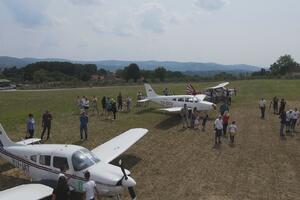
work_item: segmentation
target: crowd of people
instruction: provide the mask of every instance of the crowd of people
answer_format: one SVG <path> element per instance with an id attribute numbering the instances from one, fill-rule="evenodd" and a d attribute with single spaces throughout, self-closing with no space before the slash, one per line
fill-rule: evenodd
<path id="1" fill-rule="evenodd" d="M 208 119 L 208 115 L 206 113 L 204 117 L 202 117 L 202 124 L 201 122 L 201 118 L 200 111 L 199 113 L 195 107 L 193 110 L 192 110 L 187 107 L 187 104 L 184 104 L 184 106 L 181 110 L 180 113 L 183 125 L 183 128 L 186 128 L 199 129 L 201 125 L 202 127 L 202 131 L 206 131 L 205 130 L 206 123 Z"/>
<path id="2" fill-rule="evenodd" d="M 64 171 L 62 170 L 60 174 L 58 176 L 58 180 L 56 186 L 53 191 L 51 200 L 71 200 L 71 191 L 73 188 L 69 186 L 68 181 L 69 180 L 65 175 Z M 96 185 L 95 181 L 91 180 L 91 176 L 89 171 L 86 171 L 84 174 L 85 182 L 83 185 L 83 199 L 86 200 L 95 200 L 97 196 L 98 198 L 96 199 L 100 199 L 99 194 L 100 194 L 96 186 Z"/>

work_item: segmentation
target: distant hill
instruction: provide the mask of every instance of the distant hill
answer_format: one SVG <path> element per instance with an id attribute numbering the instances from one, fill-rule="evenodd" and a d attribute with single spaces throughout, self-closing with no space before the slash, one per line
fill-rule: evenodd
<path id="1" fill-rule="evenodd" d="M 11 67 L 15 66 L 18 67 L 23 67 L 29 64 L 42 61 L 56 61 L 77 63 L 84 64 L 96 64 L 98 68 L 103 68 L 107 70 L 114 71 L 118 69 L 123 68 L 133 62 L 139 65 L 141 69 L 152 70 L 159 66 L 162 66 L 169 70 L 173 71 L 190 72 L 194 72 L 197 74 L 203 72 L 217 71 L 226 72 L 249 72 L 260 71 L 261 67 L 243 64 L 226 65 L 215 63 L 186 62 L 164 61 L 124 61 L 114 60 L 92 61 L 75 61 L 63 59 L 51 58 L 40 59 L 34 58 L 19 58 L 3 56 L 0 56 L 0 68 Z"/>

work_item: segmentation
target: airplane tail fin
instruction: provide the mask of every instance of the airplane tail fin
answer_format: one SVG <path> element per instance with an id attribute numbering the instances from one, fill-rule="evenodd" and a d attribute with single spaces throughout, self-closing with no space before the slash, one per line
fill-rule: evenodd
<path id="1" fill-rule="evenodd" d="M 4 129 L 0 123 L 0 147 L 5 147 L 14 146 L 15 144 L 15 143 L 11 141 L 9 137 L 7 135 Z"/>
<path id="2" fill-rule="evenodd" d="M 148 98 L 151 97 L 149 98 L 153 97 L 158 96 L 153 89 L 150 84 L 146 84 L 144 85 L 145 87 L 146 93 Z"/>

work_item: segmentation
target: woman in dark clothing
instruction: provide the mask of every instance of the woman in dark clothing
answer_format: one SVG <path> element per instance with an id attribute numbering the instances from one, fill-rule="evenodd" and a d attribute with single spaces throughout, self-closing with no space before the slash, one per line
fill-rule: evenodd
<path id="1" fill-rule="evenodd" d="M 69 187 L 67 183 L 67 181 L 65 177 L 66 176 L 60 176 L 58 180 L 57 186 L 56 187 L 53 191 L 52 198 L 52 200 L 68 200 L 70 195 L 70 192 Z"/>

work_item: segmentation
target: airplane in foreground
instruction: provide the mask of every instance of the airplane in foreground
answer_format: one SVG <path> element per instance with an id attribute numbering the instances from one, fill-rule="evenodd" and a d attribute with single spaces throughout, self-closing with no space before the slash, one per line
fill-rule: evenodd
<path id="1" fill-rule="evenodd" d="M 123 168 L 123 164 L 119 163 L 120 167 L 108 163 L 120 155 L 145 135 L 148 131 L 147 129 L 137 128 L 129 130 L 90 151 L 83 147 L 75 145 L 41 144 L 35 144 L 41 139 L 29 139 L 18 142 L 12 142 L 7 135 L 0 123 L 0 156 L 18 168 L 25 172 L 25 174 L 31 177 L 33 181 L 57 181 L 62 168 L 66 170 L 63 173 L 68 180 L 68 184 L 77 192 L 83 192 L 83 184 L 85 183 L 84 172 L 89 171 L 91 175 L 91 179 L 95 181 L 99 192 L 101 196 L 110 196 L 119 200 L 124 188 L 127 188 L 132 199 L 136 199 L 136 195 L 134 189 L 136 182 L 131 176 L 129 171 Z M 28 190 L 24 193 L 31 194 L 36 193 L 40 185 L 35 185 L 36 190 Z M 20 195 L 18 199 L 23 199 Z M 44 189 L 46 195 L 47 190 Z"/>
<path id="2" fill-rule="evenodd" d="M 150 84 L 144 84 L 147 96 L 146 98 L 138 101 L 138 102 L 142 103 L 143 102 L 151 101 L 160 105 L 165 108 L 159 109 L 161 110 L 171 112 L 180 112 L 181 110 L 184 106 L 185 103 L 189 109 L 193 109 L 196 108 L 198 112 L 199 111 L 209 111 L 213 109 L 216 109 L 216 105 L 203 99 L 207 96 L 203 94 L 195 95 L 172 95 L 168 96 L 162 95 L 157 95 L 155 91 L 153 89 Z"/>

